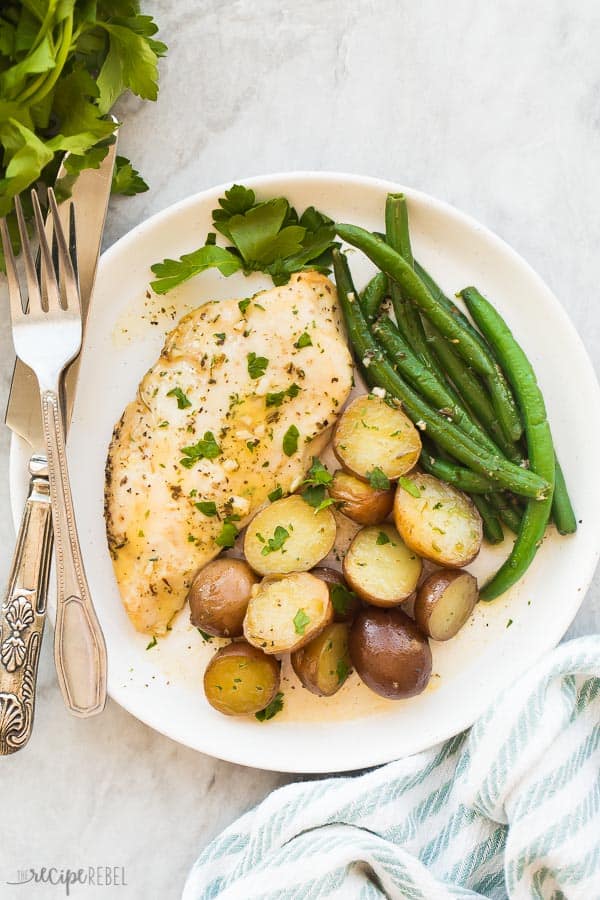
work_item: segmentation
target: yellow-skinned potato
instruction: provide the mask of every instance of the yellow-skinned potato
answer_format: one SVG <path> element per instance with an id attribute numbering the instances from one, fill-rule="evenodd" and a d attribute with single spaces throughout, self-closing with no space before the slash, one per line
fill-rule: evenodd
<path id="1" fill-rule="evenodd" d="M 297 494 L 277 501 L 260 511 L 249 524 L 244 539 L 244 554 L 249 565 L 262 576 L 310 570 L 328 554 L 333 546 L 336 534 L 335 518 L 329 507 L 318 512 Z"/>
<path id="2" fill-rule="evenodd" d="M 258 579 L 248 564 L 240 559 L 222 557 L 213 561 L 203 568 L 196 576 L 189 591 L 190 617 L 192 624 L 211 635 L 223 637 L 237 637 L 242 635 L 244 618 L 251 594 L 251 589 Z"/>
<path id="3" fill-rule="evenodd" d="M 247 641 L 268 654 L 276 654 L 295 651 L 312 640 L 333 619 L 333 609 L 327 584 L 322 580 L 306 572 L 296 572 L 288 575 L 268 577 L 254 587 L 244 622 L 244 634 Z"/>
<path id="4" fill-rule="evenodd" d="M 394 489 L 382 490 L 374 488 L 370 484 L 339 468 L 334 474 L 333 480 L 329 487 L 329 496 L 340 503 L 339 510 L 350 519 L 359 524 L 366 525 L 373 525 L 384 521 L 392 511 L 394 496 Z"/>
<path id="5" fill-rule="evenodd" d="M 423 632 L 436 641 L 446 641 L 455 636 L 470 616 L 479 598 L 477 579 L 468 572 L 455 569 L 443 569 L 433 573 L 420 586 L 414 608 L 414 615 L 416 623 Z"/>
<path id="6" fill-rule="evenodd" d="M 264 709 L 274 698 L 278 691 L 280 682 L 280 664 L 276 659 L 244 641 L 235 641 L 221 649 L 212 657 L 205 671 L 204 678 L 204 689 L 208 702 L 220 712 L 226 715 L 249 715 Z"/>
<path id="7" fill-rule="evenodd" d="M 480 550 L 483 533 L 481 517 L 470 499 L 462 492 L 431 475 L 413 473 L 398 484 L 394 504 L 394 522 L 405 544 L 418 554 L 440 565 L 455 568 L 466 566 L 473 560 Z"/>
<path id="8" fill-rule="evenodd" d="M 383 524 L 379 526 L 369 526 L 358 532 L 349 548 L 344 561 L 344 575 L 350 587 L 364 600 L 373 605 L 382 607 L 395 606 L 409 598 L 415 590 L 422 570 L 422 564 L 420 558 L 404 544 L 394 526 L 390 524 Z"/>
<path id="9" fill-rule="evenodd" d="M 365 395 L 356 399 L 346 408 L 339 421 L 333 439 L 334 453 L 344 469 L 360 478 L 368 480 L 369 474 L 375 469 L 380 469 L 388 478 L 393 480 L 411 470 L 418 460 L 421 449 L 421 439 L 418 431 L 402 410 L 392 407 L 379 397 Z"/>
<path id="10" fill-rule="evenodd" d="M 344 683 L 351 670 L 351 663 L 348 646 L 348 638 L 349 628 L 347 624 L 334 622 L 326 627 L 320 634 L 309 643 L 291 655 L 291 664 L 303 686 L 318 696 L 330 696 L 336 693 Z"/>

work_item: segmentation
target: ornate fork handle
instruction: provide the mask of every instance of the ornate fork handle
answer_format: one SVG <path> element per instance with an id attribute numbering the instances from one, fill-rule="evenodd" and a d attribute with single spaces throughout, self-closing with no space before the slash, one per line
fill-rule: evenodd
<path id="1" fill-rule="evenodd" d="M 106 676 L 107 670 L 106 649 L 101 629 L 93 607 L 85 574 L 77 532 L 72 498 L 67 469 L 62 412 L 57 392 L 46 389 L 41 393 L 42 411 L 50 479 L 57 576 L 57 606 L 54 648 L 58 679 L 65 701 L 72 712 L 82 717 L 90 716 L 103 711 L 106 699 Z"/>
<path id="2" fill-rule="evenodd" d="M 35 697 L 38 661 L 45 621 L 48 581 L 53 540 L 49 488 L 45 458 L 33 456 L 30 462 L 31 481 L 29 494 L 23 514 L 11 567 L 7 593 L 0 611 L 0 755 L 8 755 L 22 748 L 28 741 L 32 731 L 35 708 Z"/>

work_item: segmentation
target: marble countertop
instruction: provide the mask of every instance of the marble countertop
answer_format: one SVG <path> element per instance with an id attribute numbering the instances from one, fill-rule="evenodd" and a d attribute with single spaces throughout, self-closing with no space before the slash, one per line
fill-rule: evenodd
<path id="1" fill-rule="evenodd" d="M 148 194 L 111 201 L 105 240 L 107 246 L 148 215 L 195 191 L 249 175 L 297 169 L 326 169 L 382 176 L 423 190 L 466 210 L 498 233 L 538 270 L 567 309 L 596 364 L 600 358 L 600 315 L 598 311 L 600 204 L 598 161 L 600 150 L 600 21 L 594 0 L 573 4 L 550 2 L 482 4 L 474 0 L 455 0 L 451 8 L 432 0 L 416 4 L 386 0 L 261 0 L 203 1 L 146 0 L 142 5 L 156 15 L 171 53 L 163 65 L 159 103 L 142 105 L 133 97 L 122 103 L 121 151 L 132 158 L 152 187 Z M 42 650 L 36 730 L 28 748 L 0 763 L 0 793 L 3 819 L 0 852 L 0 898 L 61 896 L 40 885 L 34 890 L 6 886 L 17 869 L 32 866 L 125 866 L 127 885 L 118 896 L 176 898 L 197 852 L 215 833 L 290 777 L 221 763 L 175 744 L 137 721 L 111 701 L 103 717 L 85 722 L 67 716 L 57 688 L 48 634 Z M 5 513 L 0 528 L 0 583 L 5 582 L 14 536 L 8 513 L 8 432 L 0 434 L 0 502 Z M 570 631 L 572 636 L 600 629 L 600 580 L 597 576 Z M 0 388 L 2 405 L 9 388 L 12 349 L 5 312 L 0 323 Z M 78 888 L 75 897 L 109 897 L 107 889 Z"/>

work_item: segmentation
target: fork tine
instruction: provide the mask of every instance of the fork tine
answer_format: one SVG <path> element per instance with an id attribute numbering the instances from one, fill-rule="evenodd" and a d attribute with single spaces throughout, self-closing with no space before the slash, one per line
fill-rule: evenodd
<path id="1" fill-rule="evenodd" d="M 60 296 L 57 278 L 52 261 L 52 259 L 45 232 L 43 219 L 38 197 L 36 190 L 34 188 L 31 192 L 35 221 L 36 231 L 41 251 L 42 261 L 42 282 L 46 290 L 46 294 L 48 305 L 48 311 L 57 311 L 61 309 Z"/>
<path id="2" fill-rule="evenodd" d="M 23 308 L 19 282 L 17 272 L 15 259 L 6 219 L 4 217 L 0 219 L 0 235 L 6 266 L 6 272 L 11 313 L 11 317 L 13 325 L 23 316 Z"/>
<path id="3" fill-rule="evenodd" d="M 54 231 L 58 246 L 58 253 L 60 264 L 60 270 L 63 281 L 65 295 L 66 307 L 77 310 L 80 303 L 78 286 L 69 251 L 60 219 L 54 191 L 51 187 L 48 192 L 50 208 L 52 212 Z"/>
<path id="4" fill-rule="evenodd" d="M 25 270 L 27 289 L 27 301 L 32 312 L 40 312 L 42 309 L 41 294 L 31 244 L 28 233 L 20 197 L 16 195 L 15 200 L 15 207 L 25 266 Z"/>

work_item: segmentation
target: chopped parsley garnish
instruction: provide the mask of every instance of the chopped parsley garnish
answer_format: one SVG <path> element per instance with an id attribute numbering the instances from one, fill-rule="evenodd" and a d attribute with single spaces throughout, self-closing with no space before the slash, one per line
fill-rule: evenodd
<path id="1" fill-rule="evenodd" d="M 295 398 L 299 393 L 301 389 L 299 385 L 294 382 L 286 391 L 287 395 L 291 398 Z"/>
<path id="2" fill-rule="evenodd" d="M 217 509 L 215 501 L 201 501 L 194 504 L 196 508 L 206 516 L 213 517 L 217 515 Z"/>
<path id="3" fill-rule="evenodd" d="M 179 409 L 183 409 L 191 407 L 192 403 L 179 386 L 167 392 L 167 397 L 175 397 L 177 400 L 177 405 Z"/>
<path id="4" fill-rule="evenodd" d="M 194 543 L 196 542 L 196 538 L 193 534 L 189 533 L 187 539 L 189 543 Z"/>
<path id="5" fill-rule="evenodd" d="M 333 479 L 333 477 L 324 464 L 317 458 L 313 456 L 312 464 L 303 483 L 316 485 L 318 484 L 327 485 L 331 483 Z"/>
<path id="6" fill-rule="evenodd" d="M 332 584 L 330 587 L 330 597 L 335 612 L 340 616 L 345 616 L 350 608 L 354 603 L 356 599 L 356 594 L 348 589 L 344 584 Z"/>
<path id="7" fill-rule="evenodd" d="M 282 446 L 285 454 L 289 457 L 293 456 L 297 451 L 298 446 L 299 430 L 295 425 L 291 425 L 287 430 L 283 438 Z"/>
<path id="8" fill-rule="evenodd" d="M 371 472 L 367 474 L 367 478 L 370 485 L 377 490 L 388 490 L 390 487 L 390 480 L 379 467 L 375 467 Z"/>
<path id="9" fill-rule="evenodd" d="M 376 543 L 378 545 L 384 545 L 390 543 L 390 539 L 388 535 L 384 532 L 380 531 L 377 536 Z"/>
<path id="10" fill-rule="evenodd" d="M 245 299 L 238 302 L 238 306 L 243 316 L 251 302 L 251 299 Z"/>
<path id="11" fill-rule="evenodd" d="M 268 494 L 268 498 L 270 502 L 274 502 L 280 499 L 283 495 L 283 490 L 281 486 L 277 486 L 272 492 Z"/>
<path id="12" fill-rule="evenodd" d="M 226 333 L 214 333 L 214 336 L 217 340 L 217 344 L 220 346 L 224 344 L 226 337 Z"/>
<path id="13" fill-rule="evenodd" d="M 415 482 L 408 478 L 401 476 L 398 480 L 402 488 L 408 493 L 412 496 L 417 499 L 421 497 L 421 493 L 418 487 Z M 439 508 L 437 505 L 433 508 Z"/>
<path id="14" fill-rule="evenodd" d="M 301 497 L 312 507 L 318 512 L 334 504 L 336 502 L 327 496 L 327 490 L 324 484 L 318 484 L 314 485 L 310 484 L 305 487 L 301 493 Z"/>
<path id="15" fill-rule="evenodd" d="M 208 642 L 212 641 L 212 635 L 210 635 L 198 627 L 197 628 L 197 629 L 204 641 Z"/>
<path id="16" fill-rule="evenodd" d="M 338 682 L 341 686 L 348 677 L 350 670 L 350 668 L 347 662 L 343 659 L 339 659 L 336 667 L 336 671 L 338 678 Z"/>
<path id="17" fill-rule="evenodd" d="M 237 529 L 233 523 L 227 521 L 223 523 L 220 533 L 215 537 L 215 543 L 222 548 L 230 548 L 234 546 L 237 535 L 238 534 Z"/>
<path id="18" fill-rule="evenodd" d="M 297 349 L 301 349 L 312 345 L 312 340 L 308 332 L 304 332 L 293 345 Z"/>
<path id="19" fill-rule="evenodd" d="M 252 352 L 247 355 L 247 361 L 248 373 L 252 379 L 257 379 L 263 376 L 269 364 L 269 360 L 264 357 L 257 356 L 255 352 Z"/>
<path id="20" fill-rule="evenodd" d="M 290 536 L 289 531 L 279 524 L 275 529 L 273 536 L 267 540 L 262 549 L 262 555 L 265 556 L 282 549 L 285 543 Z"/>
<path id="21" fill-rule="evenodd" d="M 182 453 L 185 457 L 180 460 L 181 465 L 187 468 L 191 468 L 199 459 L 213 459 L 220 455 L 221 449 L 215 440 L 214 435 L 210 430 L 204 433 L 204 438 L 199 440 L 195 445 L 182 448 Z"/>
<path id="22" fill-rule="evenodd" d="M 306 626 L 310 623 L 310 617 L 308 616 L 303 608 L 299 608 L 294 617 L 293 621 L 295 632 L 299 635 L 305 635 Z"/>
<path id="23" fill-rule="evenodd" d="M 266 721 L 271 719 L 279 712 L 283 709 L 284 703 L 284 693 L 278 692 L 273 700 L 262 710 L 256 713 L 255 716 L 258 721 Z"/>
<path id="24" fill-rule="evenodd" d="M 151 649 L 157 645 L 157 640 L 156 636 L 153 636 L 151 641 L 150 641 L 146 647 L 146 651 L 147 650 Z"/>
<path id="25" fill-rule="evenodd" d="M 509 628 L 513 623 L 513 619 L 511 618 L 507 621 L 506 628 Z"/>
<path id="26" fill-rule="evenodd" d="M 286 396 L 293 398 L 297 396 L 301 388 L 294 382 L 289 388 L 284 391 L 273 393 L 266 393 L 266 407 L 276 406 L 277 407 L 281 405 Z"/>

